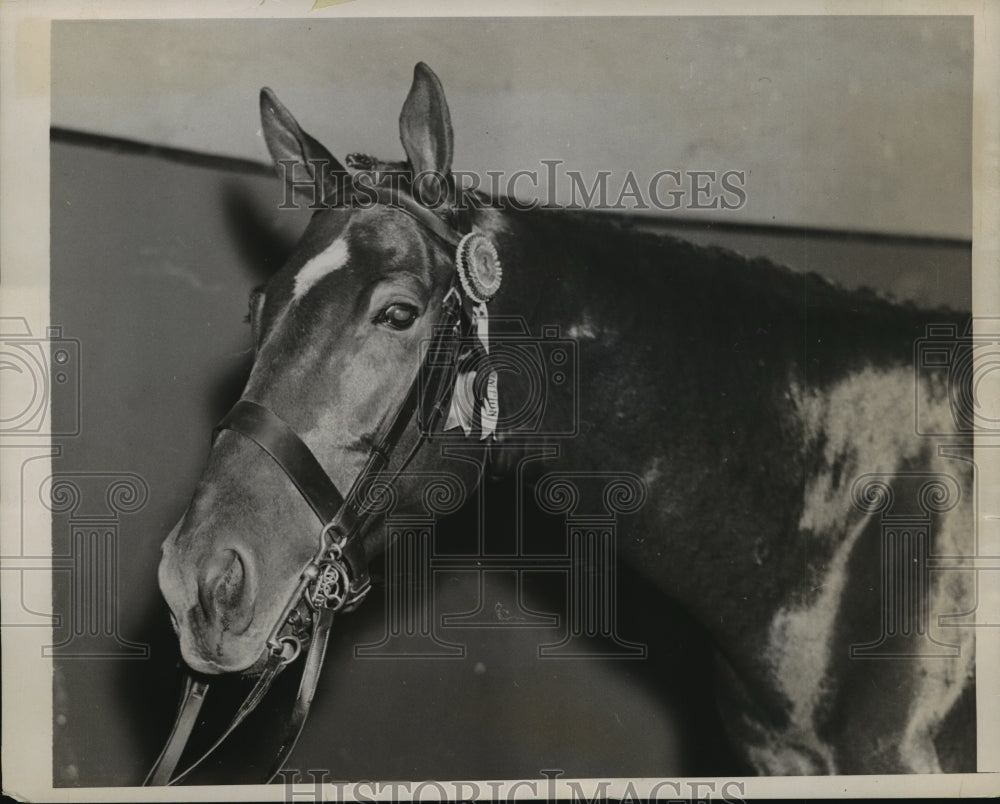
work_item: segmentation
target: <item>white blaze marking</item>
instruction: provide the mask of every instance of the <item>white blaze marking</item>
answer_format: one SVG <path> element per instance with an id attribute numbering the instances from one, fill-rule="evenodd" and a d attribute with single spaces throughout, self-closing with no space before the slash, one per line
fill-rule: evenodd
<path id="1" fill-rule="evenodd" d="M 295 277 L 293 296 L 295 300 L 299 300 L 306 295 L 311 288 L 324 277 L 342 268 L 347 264 L 349 257 L 347 241 L 342 237 L 338 237 L 322 252 L 312 258 L 304 264 Z"/>

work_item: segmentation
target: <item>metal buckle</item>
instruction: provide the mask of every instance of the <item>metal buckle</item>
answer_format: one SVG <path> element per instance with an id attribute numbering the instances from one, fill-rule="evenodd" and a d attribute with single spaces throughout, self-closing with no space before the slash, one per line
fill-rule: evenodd
<path id="1" fill-rule="evenodd" d="M 281 657 L 280 665 L 286 665 L 292 663 L 300 654 L 302 650 L 302 643 L 300 639 L 294 636 L 285 636 L 278 639 L 277 645 L 274 647 L 275 654 Z"/>
<path id="2" fill-rule="evenodd" d="M 329 609 L 335 612 L 343 608 L 347 600 L 350 588 L 346 567 L 339 560 L 333 559 L 322 562 L 317 566 L 316 575 L 308 587 L 307 600 L 310 606 L 316 611 L 323 609 Z"/>
<path id="3" fill-rule="evenodd" d="M 300 597 L 297 604 L 291 609 L 268 639 L 266 644 L 271 654 L 279 658 L 282 666 L 292 663 L 311 642 L 311 630 L 313 619 L 307 607 L 302 606 Z"/>
<path id="4" fill-rule="evenodd" d="M 324 526 L 320 536 L 321 544 L 329 543 L 318 560 L 306 570 L 308 581 L 304 596 L 309 606 L 315 611 L 326 609 L 336 612 L 356 606 L 367 593 L 369 584 L 360 589 L 355 589 L 347 564 L 343 560 L 343 552 L 347 534 L 337 531 L 339 523 L 336 519 Z"/>
<path id="5" fill-rule="evenodd" d="M 344 614 L 354 611 L 364 600 L 372 588 L 370 580 L 367 580 L 364 585 L 358 588 L 352 588 L 341 610 Z"/>
<path id="6" fill-rule="evenodd" d="M 347 534 L 341 528 L 341 522 L 340 511 L 339 514 L 323 527 L 319 538 L 321 547 L 327 545 L 322 551 L 324 556 L 331 555 L 338 560 L 341 557 L 347 540 Z"/>

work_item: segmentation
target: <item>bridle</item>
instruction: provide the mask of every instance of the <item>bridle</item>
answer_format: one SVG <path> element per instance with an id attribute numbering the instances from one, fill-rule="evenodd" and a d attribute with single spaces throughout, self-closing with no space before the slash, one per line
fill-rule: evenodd
<path id="1" fill-rule="evenodd" d="M 362 540 L 363 526 L 377 506 L 381 491 L 395 483 L 441 420 L 451 396 L 462 342 L 473 330 L 473 321 L 466 309 L 472 289 L 463 250 L 479 232 L 462 232 L 398 187 L 375 186 L 379 203 L 401 210 L 419 222 L 437 244 L 454 255 L 456 267 L 425 357 L 404 399 L 346 494 L 342 494 L 296 431 L 264 405 L 245 399 L 239 400 L 214 429 L 213 440 L 224 430 L 231 430 L 254 442 L 283 470 L 316 515 L 321 526 L 316 553 L 302 569 L 296 589 L 289 598 L 267 640 L 262 668 L 254 685 L 219 738 L 181 773 L 174 775 L 208 693 L 208 679 L 188 673 L 174 725 L 163 749 L 143 785 L 173 785 L 181 782 L 215 752 L 243 720 L 260 704 L 279 672 L 305 652 L 305 663 L 298 691 L 266 781 L 275 778 L 295 744 L 306 720 L 320 675 L 334 615 L 352 611 L 364 600 L 371 587 L 367 558 Z M 418 419 L 416 442 L 387 481 L 380 480 L 415 415 Z"/>

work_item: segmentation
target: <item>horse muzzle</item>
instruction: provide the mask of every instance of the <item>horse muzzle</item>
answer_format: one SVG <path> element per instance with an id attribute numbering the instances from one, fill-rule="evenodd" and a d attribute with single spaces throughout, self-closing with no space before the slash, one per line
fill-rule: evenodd
<path id="1" fill-rule="evenodd" d="M 246 551 L 230 546 L 217 550 L 200 562 L 193 584 L 189 580 L 194 573 L 185 573 L 175 551 L 165 547 L 159 570 L 160 588 L 167 603 L 178 635 L 183 659 L 195 672 L 210 674 L 244 671 L 258 661 L 264 648 L 266 636 L 256 618 L 258 593 L 257 571 Z"/>

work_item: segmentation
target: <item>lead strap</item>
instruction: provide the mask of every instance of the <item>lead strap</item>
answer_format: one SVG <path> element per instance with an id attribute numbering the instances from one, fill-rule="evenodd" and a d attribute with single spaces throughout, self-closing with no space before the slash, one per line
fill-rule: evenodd
<path id="1" fill-rule="evenodd" d="M 204 763 L 261 702 L 284 663 L 278 655 L 269 660 L 261 675 L 222 734 L 202 755 L 177 776 L 173 775 L 195 724 L 208 690 L 208 682 L 195 678 L 189 674 L 173 730 L 163 751 L 144 781 L 142 786 L 173 786 L 182 782 L 196 769 Z M 296 699 L 273 763 L 265 782 L 272 781 L 293 749 L 307 717 L 317 688 L 334 616 L 332 610 L 322 610 L 316 619 Z"/>
<path id="2" fill-rule="evenodd" d="M 187 673 L 185 688 L 172 731 L 164 748 L 143 782 L 143 786 L 162 786 L 168 784 L 179 761 L 198 716 L 208 690 L 208 682 L 195 678 Z"/>
<path id="3" fill-rule="evenodd" d="M 333 611 L 324 608 L 318 615 L 293 709 L 283 733 L 282 740 L 271 768 L 268 772 L 266 782 L 271 782 L 278 774 L 295 745 L 300 735 L 309 712 L 319 681 L 334 617 Z"/>
<path id="4" fill-rule="evenodd" d="M 181 782 L 215 752 L 244 719 L 259 705 L 284 663 L 280 656 L 270 655 L 264 670 L 234 716 L 229 725 L 215 742 L 196 760 L 181 773 L 165 783 L 170 787 Z M 207 693 L 207 682 L 205 684 Z"/>

